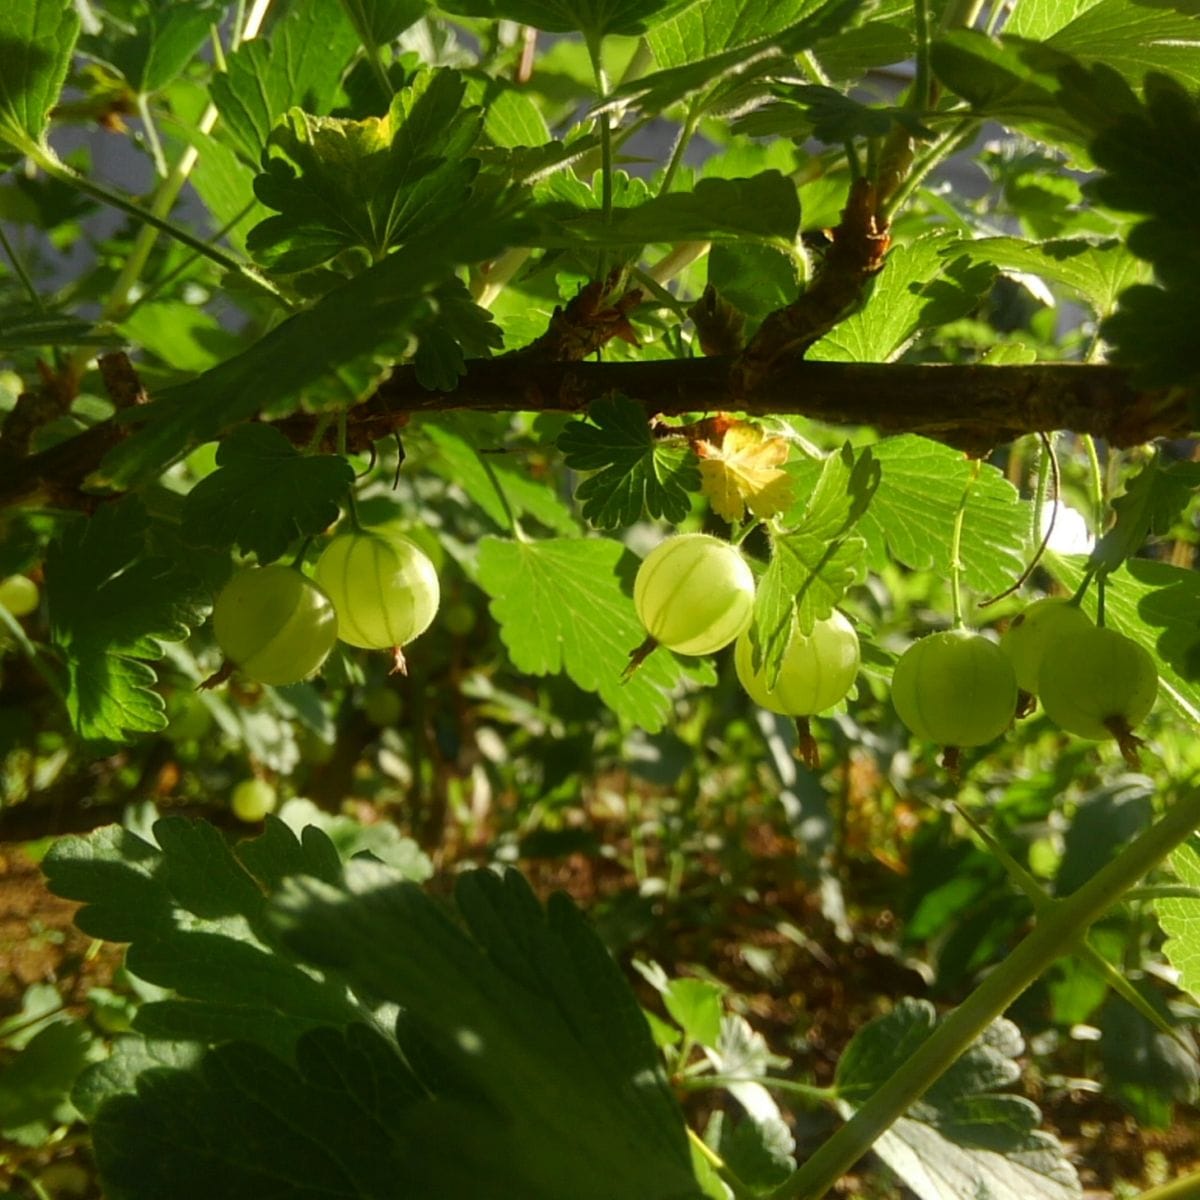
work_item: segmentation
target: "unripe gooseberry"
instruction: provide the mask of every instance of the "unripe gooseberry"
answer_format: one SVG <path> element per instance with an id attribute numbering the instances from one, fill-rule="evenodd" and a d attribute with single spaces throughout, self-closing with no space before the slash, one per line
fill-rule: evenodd
<path id="1" fill-rule="evenodd" d="M 1151 655 L 1138 643 L 1110 628 L 1092 627 L 1072 634 L 1046 648 L 1038 678 L 1039 696 L 1046 714 L 1065 731 L 1087 739 L 1117 738 L 1125 751 L 1130 730 L 1147 716 L 1155 703 L 1158 685 L 1157 667 Z"/>
<path id="2" fill-rule="evenodd" d="M 257 778 L 250 778 L 240 782 L 234 787 L 231 797 L 231 807 L 234 814 L 241 821 L 252 823 L 261 821 L 276 808 L 277 794 L 275 787 L 265 780 Z"/>
<path id="3" fill-rule="evenodd" d="M 219 595 L 213 609 L 213 626 L 216 639 L 225 656 L 249 678 L 265 684 L 280 686 L 300 681 L 315 672 L 325 660 L 337 639 L 337 615 L 327 594 L 316 584 L 291 566 L 276 564 L 264 567 L 250 567 L 236 574 Z"/>
<path id="4" fill-rule="evenodd" d="M 653 641 L 684 655 L 703 655 L 722 649 L 748 628 L 752 618 L 755 586 L 752 571 L 738 550 L 729 543 L 705 534 L 690 533 L 670 537 L 652 550 L 642 562 L 634 582 L 634 603 L 639 617 Z"/>
<path id="5" fill-rule="evenodd" d="M 350 645 L 370 649 L 398 648 L 414 640 L 429 627 L 438 609 L 440 589 L 436 571 L 429 557 L 408 537 L 389 531 L 353 531 L 335 537 L 319 558 L 315 571 L 317 580 L 331 598 L 338 614 L 338 636 Z"/>
<path id="6" fill-rule="evenodd" d="M 795 621 L 782 660 L 780 672 L 774 688 L 768 688 L 765 670 L 753 669 L 753 649 L 749 631 L 742 633 L 737 640 L 734 659 L 737 676 L 748 695 L 760 706 L 781 715 L 809 716 L 822 712 L 838 702 L 848 693 L 858 671 L 860 656 L 858 637 L 850 622 L 835 610 L 828 619 L 817 621 L 810 636 L 803 635 Z"/>
<path id="7" fill-rule="evenodd" d="M 1001 638 L 1000 646 L 1013 666 L 1019 689 L 1033 695 L 1038 695 L 1038 677 L 1043 657 L 1049 647 L 1074 633 L 1083 631 L 1093 626 L 1090 618 L 1076 605 L 1062 599 L 1044 598 L 1033 603 L 1015 617 Z"/>
<path id="8" fill-rule="evenodd" d="M 909 647 L 895 664 L 892 687 L 893 704 L 903 723 L 920 738 L 949 747 L 971 747 L 986 744 L 1002 734 L 1013 719 L 1017 700 L 1017 683 L 1013 669 L 1005 653 L 986 637 L 963 630 L 951 630 L 926 636 Z"/>
<path id="9" fill-rule="evenodd" d="M 35 582 L 24 575 L 17 574 L 0 579 L 0 607 L 4 607 L 13 617 L 24 617 L 37 610 L 39 602 L 39 591 Z"/>

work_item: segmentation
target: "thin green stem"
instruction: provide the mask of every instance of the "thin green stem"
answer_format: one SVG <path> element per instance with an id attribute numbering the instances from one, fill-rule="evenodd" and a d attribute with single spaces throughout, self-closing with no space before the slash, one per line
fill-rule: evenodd
<path id="1" fill-rule="evenodd" d="M 1200 888 L 1182 884 L 1165 884 L 1161 885 L 1147 885 L 1133 888 L 1126 892 L 1124 899 L 1131 902 L 1136 901 L 1151 901 L 1174 898 L 1200 900 Z"/>
<path id="2" fill-rule="evenodd" d="M 361 533 L 363 528 L 359 519 L 355 490 L 357 484 L 352 481 L 347 490 L 347 512 L 352 529 L 356 532 Z M 337 439 L 337 447 L 338 453 L 342 458 L 347 458 L 347 410 L 341 410 L 338 414 Z"/>
<path id="3" fill-rule="evenodd" d="M 599 115 L 601 150 L 602 194 L 602 219 L 605 224 L 611 223 L 613 204 L 613 161 L 612 128 L 608 111 L 604 110 Z M 609 81 L 602 60 L 600 39 L 589 37 L 587 45 L 594 74 L 599 103 L 604 103 L 608 99 Z"/>
<path id="4" fill-rule="evenodd" d="M 695 131 L 695 125 L 696 115 L 694 107 L 689 106 L 684 120 L 681 126 L 674 145 L 657 194 L 661 196 L 669 192 L 675 176 L 681 164 L 688 145 Z"/>
<path id="5" fill-rule="evenodd" d="M 1104 530 L 1105 507 L 1103 485 L 1103 475 L 1094 438 L 1089 434 L 1081 434 L 1081 441 L 1088 459 L 1090 492 L 1089 497 L 1092 508 L 1093 530 L 1098 539 Z"/>
<path id="6" fill-rule="evenodd" d="M 43 149 L 30 147 L 28 151 L 30 157 L 47 175 L 131 216 L 145 226 L 132 251 L 120 278 L 128 281 L 123 290 L 125 297 L 145 262 L 157 232 L 163 232 L 229 271 L 240 276 L 257 287 L 278 296 L 278 289 L 249 265 L 239 261 L 194 235 L 189 231 L 160 215 L 158 203 L 146 210 L 124 196 L 79 174 Z M 116 288 L 104 312 L 104 319 L 111 320 L 124 308 L 115 303 L 117 293 Z M 144 243 L 147 248 L 143 254 L 138 254 L 138 246 Z M 129 268 L 134 263 L 136 270 Z"/>
<path id="7" fill-rule="evenodd" d="M 752 532 L 763 524 L 762 518 L 758 518 L 747 523 L 743 529 L 741 529 L 731 543 L 736 546 L 741 544 Z"/>
<path id="8" fill-rule="evenodd" d="M 964 142 L 973 139 L 981 122 L 973 117 L 965 117 L 959 121 L 924 153 L 915 159 L 906 177 L 886 201 L 884 207 L 884 215 L 889 216 L 899 209 L 921 185 L 930 172 L 959 149 Z"/>
<path id="9" fill-rule="evenodd" d="M 1074 946 L 1080 935 L 1109 910 L 1132 886 L 1190 836 L 1200 822 L 1200 787 L 1194 787 L 1177 800 L 1163 817 L 1126 847 L 1123 852 L 1066 899 L 1052 901 L 1032 932 L 981 983 L 966 1000 L 944 1018 L 933 1033 L 843 1127 L 830 1138 L 784 1183 L 771 1194 L 772 1200 L 817 1200 L 865 1154 L 878 1137 L 900 1117 L 1039 976 Z"/>
<path id="10" fill-rule="evenodd" d="M 0 625 L 6 628 L 29 661 L 34 670 L 39 674 L 56 697 L 65 705 L 66 701 L 66 694 L 62 684 L 52 668 L 45 663 L 42 659 L 50 657 L 40 646 L 31 641 L 18 621 L 4 606 L 0 604 Z"/>
<path id="11" fill-rule="evenodd" d="M 136 106 L 143 125 L 144 135 L 152 157 L 156 175 L 161 179 L 167 177 L 168 169 L 162 145 L 152 113 L 150 109 L 148 97 L 143 93 L 139 93 L 136 99 Z"/>
<path id="12" fill-rule="evenodd" d="M 931 86 L 932 76 L 930 64 L 930 49 L 931 43 L 928 0 L 914 0 L 913 11 L 916 42 L 916 64 L 913 87 L 909 98 L 911 107 L 920 112 L 926 111 L 930 106 Z"/>
<path id="13" fill-rule="evenodd" d="M 1157 1011 L 1120 970 L 1095 948 L 1086 933 L 1081 936 L 1075 949 L 1127 1003 L 1160 1032 L 1178 1042 L 1185 1051 L 1189 1049 L 1178 1031 Z M 1039 917 L 1053 901 L 1041 884 L 973 814 L 956 800 L 955 809 L 993 856 L 1001 863 L 1010 879 L 1028 899 Z"/>
<path id="14" fill-rule="evenodd" d="M 961 629 L 964 624 L 962 606 L 961 575 L 962 571 L 961 549 L 962 533 L 968 499 L 973 485 L 979 474 L 980 462 L 976 459 L 972 474 L 965 487 L 956 513 L 952 533 L 950 552 L 951 591 L 954 623 L 954 628 Z"/>
<path id="15" fill-rule="evenodd" d="M 944 11 L 942 21 L 942 29 L 947 30 L 958 28 L 973 28 L 977 22 L 984 6 L 985 0 L 951 0 Z"/>
<path id="16" fill-rule="evenodd" d="M 6 256 L 9 260 L 16 275 L 28 293 L 32 303 L 39 312 L 45 312 L 45 306 L 33 280 L 16 250 L 5 233 L 2 225 L 0 225 L 0 243 L 3 247 Z"/>
<path id="17" fill-rule="evenodd" d="M 252 267 L 236 260 L 167 219 L 199 158 L 199 152 L 194 145 L 189 145 L 158 187 L 148 208 L 143 208 L 106 189 L 91 193 L 144 223 L 101 313 L 105 320 L 119 320 L 127 311 L 130 293 L 141 276 L 160 232 L 164 232 L 230 271 L 234 272 L 275 296 L 280 297 L 279 291 Z M 232 48 L 236 49 L 243 40 L 255 37 L 261 28 L 271 0 L 256 0 L 243 24 L 239 19 L 234 28 Z M 210 134 L 219 116 L 216 106 L 210 103 L 203 111 L 197 123 L 197 131 L 202 135 Z M 67 181 L 86 191 L 95 186 L 71 172 Z"/>
<path id="18" fill-rule="evenodd" d="M 1048 445 L 1043 443 L 1040 448 L 1033 518 L 1034 532 L 1033 541 L 1035 545 L 1041 544 L 1043 533 L 1043 517 L 1050 473 L 1050 454 L 1052 450 L 1052 440 Z M 1047 438 L 1054 438 L 1052 432 Z"/>
<path id="19" fill-rule="evenodd" d="M 830 86 L 832 81 L 825 72 L 816 56 L 810 50 L 805 50 L 797 56 L 798 63 L 809 77 L 817 84 L 821 86 Z"/>
<path id="20" fill-rule="evenodd" d="M 477 455 L 479 460 L 498 498 L 514 536 L 518 541 L 525 542 L 529 540 L 517 518 L 504 488 L 497 474 L 487 456 L 483 455 Z"/>
<path id="21" fill-rule="evenodd" d="M 647 268 L 644 274 L 661 286 L 680 273 L 694 262 L 708 253 L 711 248 L 711 242 L 705 241 L 683 242 L 675 246 L 661 259 Z"/>
<path id="22" fill-rule="evenodd" d="M 379 47 L 372 35 L 371 26 L 359 0 L 342 0 L 342 6 L 357 32 L 373 75 L 380 86 L 384 99 L 390 104 L 394 92 L 381 56 Z"/>
<path id="23" fill-rule="evenodd" d="M 721 1157 L 693 1130 L 689 1128 L 687 1132 L 692 1145 L 710 1164 L 732 1192 L 735 1200 L 752 1200 L 758 1194 L 751 1190 L 727 1165 Z"/>
<path id="24" fill-rule="evenodd" d="M 1192 1172 L 1169 1183 L 1139 1193 L 1133 1200 L 1197 1200 L 1200 1196 L 1200 1172 Z"/>
<path id="25" fill-rule="evenodd" d="M 771 1077 L 749 1077 L 706 1074 L 673 1079 L 673 1087 L 687 1091 L 711 1090 L 742 1084 L 755 1083 L 769 1089 L 801 1096 L 825 1105 L 833 1105 L 838 1097 L 836 1089 L 804 1084 L 797 1081 L 779 1079 Z"/>

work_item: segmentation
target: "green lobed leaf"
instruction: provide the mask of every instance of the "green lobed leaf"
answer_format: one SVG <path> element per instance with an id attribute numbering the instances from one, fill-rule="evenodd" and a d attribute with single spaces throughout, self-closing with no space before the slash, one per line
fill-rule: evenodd
<path id="1" fill-rule="evenodd" d="M 1149 71 L 1168 72 L 1191 89 L 1200 86 L 1200 25 L 1195 8 L 1180 4 L 1161 5 L 1138 0 L 1035 0 L 1028 11 L 1023 0 L 1005 26 L 1005 35 L 1016 35 L 1036 41 L 1073 56 L 1085 64 L 1102 63 L 1116 70 L 1137 87 Z"/>
<path id="2" fill-rule="evenodd" d="M 645 631 L 636 615 L 630 595 L 639 561 L 619 542 L 602 538 L 511 541 L 488 537 L 480 544 L 479 583 L 492 599 L 491 610 L 500 627 L 500 635 L 517 669 L 536 676 L 564 672 L 582 689 L 597 693 L 614 712 L 653 733 L 663 728 L 671 708 L 670 694 L 683 677 L 678 659 L 661 648 L 651 655 L 627 682 L 621 681 L 630 653 L 645 640 Z"/>
<path id="3" fill-rule="evenodd" d="M 353 22 L 365 46 L 385 46 L 426 14 L 430 6 L 427 0 L 342 0 L 342 4 Z"/>
<path id="4" fill-rule="evenodd" d="M 1200 900 L 1185 898 L 1163 898 L 1153 903 L 1166 938 L 1162 951 L 1179 974 L 1180 986 L 1190 992 L 1193 997 L 1200 998 Z M 1193 835 L 1188 842 L 1177 848 L 1170 857 L 1171 866 L 1181 884 L 1200 889 L 1200 837 Z"/>
<path id="5" fill-rule="evenodd" d="M 1160 450 L 1135 476 L 1126 481 L 1125 490 L 1112 504 L 1116 521 L 1097 542 L 1089 561 L 1089 567 L 1104 573 L 1111 572 L 1138 553 L 1150 538 L 1166 534 L 1182 514 L 1200 485 L 1200 463 L 1180 462 L 1163 465 Z"/>
<path id="6" fill-rule="evenodd" d="M 972 260 L 990 264 L 1002 270 L 1033 274 L 1063 285 L 1088 305 L 1099 318 L 1107 317 L 1115 310 L 1118 298 L 1125 289 L 1148 278 L 1148 269 L 1117 239 L 1094 240 L 1082 238 L 1068 238 L 1037 242 L 1011 237 L 992 237 L 973 240 L 949 249 L 949 254 L 964 253 Z"/>
<path id="7" fill-rule="evenodd" d="M 234 1200 L 259 1200 L 265 1193 L 303 1200 L 390 1200 L 399 1195 L 414 1195 L 401 1132 L 406 1111 L 423 1093 L 391 1042 L 367 1025 L 353 1024 L 344 1031 L 319 1027 L 297 1041 L 294 1066 L 261 1046 L 240 1042 L 219 1046 L 192 1064 L 147 1065 L 134 1077 L 132 1091 L 109 1096 L 91 1120 L 96 1156 L 107 1194 L 127 1200 L 157 1200 L 165 1195 L 185 1200 L 206 1200 L 217 1195 Z"/>
<path id="8" fill-rule="evenodd" d="M 668 445 L 653 436 L 642 405 L 627 398 L 615 395 L 595 401 L 589 408 L 589 421 L 573 420 L 565 426 L 557 441 L 567 466 L 573 470 L 597 472 L 578 486 L 575 497 L 583 504 L 583 516 L 598 528 L 613 529 L 630 525 L 647 515 L 677 524 L 690 512 L 690 493 L 699 487 L 699 475 L 694 456 L 688 450 Z"/>
<path id="9" fill-rule="evenodd" d="M 360 249 L 376 262 L 390 249 L 423 235 L 466 203 L 480 162 L 468 156 L 482 129 L 482 115 L 479 109 L 463 106 L 466 84 L 456 71 L 440 69 L 421 72 L 411 85 L 396 92 L 386 117 L 357 120 L 312 115 L 293 107 L 269 136 L 263 171 L 254 181 L 255 196 L 278 213 L 253 228 L 246 239 L 249 250 L 273 271 L 292 272 L 318 267 L 346 249 Z"/>
<path id="10" fill-rule="evenodd" d="M 701 1046 L 716 1046 L 721 1032 L 723 986 L 706 980 L 688 977 L 670 980 L 663 994 L 665 1008 L 690 1040 Z"/>
<path id="11" fill-rule="evenodd" d="M 80 928 L 95 937 L 130 943 L 126 958 L 129 969 L 140 978 L 173 991 L 174 996 L 142 1004 L 135 1022 L 138 1031 L 152 1038 L 207 1043 L 245 1037 L 289 1060 L 299 1035 L 321 1025 L 343 1026 L 362 1017 L 341 981 L 304 970 L 286 955 L 264 917 L 269 896 L 289 874 L 303 873 L 335 882 L 341 870 L 336 851 L 324 834 L 310 826 L 299 839 L 286 825 L 270 816 L 264 835 L 233 847 L 208 823 L 166 817 L 153 825 L 156 846 L 115 825 L 57 841 L 42 864 L 53 893 L 86 904 L 76 918 Z"/>
<path id="12" fill-rule="evenodd" d="M 110 332 L 102 330 L 89 321 L 26 304 L 3 306 L 0 310 L 0 351 L 9 352 L 29 347 L 87 345 L 110 345 L 119 344 L 120 339 Z"/>
<path id="13" fill-rule="evenodd" d="M 645 111 L 658 112 L 694 93 L 701 93 L 702 107 L 713 106 L 722 94 L 736 86 L 774 74 L 787 75 L 795 73 L 794 56 L 824 37 L 834 35 L 862 6 L 862 0 L 791 0 L 779 6 L 746 5 L 747 12 L 753 8 L 754 18 L 744 26 L 737 20 L 743 6 L 735 2 L 731 16 L 729 7 L 707 0 L 688 9 L 682 32 L 669 35 L 658 45 L 672 64 L 616 88 L 607 104 L 621 106 L 632 104 Z M 786 25 L 778 26 L 771 14 L 777 9 L 790 17 Z M 742 28 L 757 31 L 745 40 L 740 40 Z"/>
<path id="14" fill-rule="evenodd" d="M 976 115 L 997 120 L 1039 139 L 1075 148 L 1087 145 L 1096 126 L 1087 113 L 1064 104 L 1063 73 L 1073 67 L 1082 68 L 1072 56 L 1044 44 L 991 38 L 978 31 L 957 29 L 935 40 L 931 48 L 931 65 L 939 80 L 950 90 L 967 100 Z"/>
<path id="15" fill-rule="evenodd" d="M 1200 722 L 1200 573 L 1145 559 L 1131 558 L 1107 577 L 1105 596 L 1105 623 L 1141 644 L 1156 660 L 1160 681 L 1160 694 L 1189 722 Z M 1070 593 L 1076 591 L 1083 582 L 1087 560 L 1082 557 L 1048 553 L 1043 561 L 1046 568 Z M 1094 619 L 1097 614 L 1096 586 L 1086 591 L 1081 606 Z"/>
<path id="16" fill-rule="evenodd" d="M 505 460 L 503 455 L 489 455 L 490 474 L 485 467 L 478 442 L 479 436 L 471 421 L 455 414 L 441 414 L 421 420 L 420 430 L 433 444 L 437 454 L 429 463 L 430 468 L 464 491 L 471 503 L 475 505 L 503 531 L 512 533 L 512 525 L 504 500 L 518 518 L 528 515 L 555 532 L 570 536 L 579 533 L 579 524 L 569 507 L 555 492 Z M 503 499 L 497 489 L 497 483 L 503 491 Z"/>
<path id="17" fill-rule="evenodd" d="M 305 392 L 336 381 L 350 367 L 400 356 L 407 333 L 428 310 L 424 297 L 461 263 L 479 261 L 501 251 L 512 231 L 490 208 L 479 207 L 437 234 L 404 247 L 321 298 L 314 306 L 289 318 L 243 352 L 194 379 L 162 392 L 151 404 L 139 407 L 130 417 L 140 426 L 105 459 L 93 481 L 120 488 L 156 476 L 192 445 L 211 440 L 256 415 L 281 416 L 296 410 Z M 374 380 L 384 371 L 382 360 Z M 371 388 L 370 376 L 361 396 Z"/>
<path id="18" fill-rule="evenodd" d="M 217 469 L 196 484 L 185 499 L 183 509 L 183 536 L 197 544 L 223 547 L 236 545 L 262 563 L 274 562 L 298 537 L 320 533 L 338 518 L 340 503 L 355 480 L 350 462 L 337 455 L 301 455 L 278 430 L 262 423 L 247 423 L 222 440 L 216 454 Z"/>
<path id="19" fill-rule="evenodd" d="M 164 643 L 182 641 L 198 622 L 203 595 L 196 582 L 168 560 L 145 552 L 149 521 L 141 502 L 134 496 L 102 506 L 93 517 L 72 522 L 46 555 L 46 580 L 52 640 L 66 658 L 68 683 L 67 706 L 74 729 L 88 742 L 122 742 L 132 733 L 156 731 L 166 725 L 162 697 L 152 689 L 157 677 L 148 663 L 162 657 Z"/>
<path id="20" fill-rule="evenodd" d="M 582 32 L 589 41 L 598 44 L 603 37 L 612 34 L 634 35 L 643 32 L 693 0 L 440 0 L 439 6 L 446 11 L 465 15 L 515 21 L 552 33 Z"/>
<path id="21" fill-rule="evenodd" d="M 488 1178 L 488 1195 L 607 1200 L 614 1196 L 690 1200 L 697 1195 L 681 1113 L 670 1092 L 649 1029 L 619 969 L 569 900 L 558 894 L 544 911 L 516 872 L 473 871 L 460 877 L 455 898 L 466 929 L 452 922 L 437 904 L 412 885 L 400 885 L 377 863 L 349 863 L 344 890 L 310 880 L 295 880 L 273 911 L 292 951 L 344 973 L 355 988 L 399 1005 L 404 1013 L 398 1030 L 409 1061 L 437 1067 L 432 1088 L 460 1105 L 430 1106 L 403 1123 L 412 1142 L 445 1146 L 447 1153 L 414 1155 L 408 1170 L 428 1176 L 411 1194 L 454 1198 L 478 1195 L 478 1179 Z"/>
<path id="22" fill-rule="evenodd" d="M 876 0 L 875 4 L 863 5 L 852 21 L 833 36 L 819 41 L 813 48 L 813 53 L 827 76 L 834 81 L 854 81 L 872 69 L 882 67 L 912 59 L 917 48 L 911 0 Z"/>
<path id="23" fill-rule="evenodd" d="M 804 115 L 805 122 L 814 137 L 828 144 L 840 145 L 858 138 L 885 138 L 897 127 L 917 139 L 931 139 L 934 135 L 911 110 L 890 105 L 868 105 L 830 86 L 789 83 L 776 85 L 773 90 L 780 100 Z"/>
<path id="24" fill-rule="evenodd" d="M 111 1097 L 136 1091 L 138 1078 L 144 1071 L 164 1069 L 186 1069 L 196 1066 L 202 1058 L 203 1048 L 195 1043 L 162 1041 L 130 1035 L 114 1039 L 109 1056 L 93 1065 L 79 1076 L 71 1092 L 71 1100 L 85 1120 L 93 1123 L 101 1105 Z"/>
<path id="25" fill-rule="evenodd" d="M 161 90 L 174 80 L 192 61 L 209 36 L 213 24 L 220 16 L 208 0 L 173 0 L 169 3 L 156 3 L 152 1 L 138 6 L 130 16 L 129 25 L 118 25 L 111 38 L 103 38 L 99 51 L 101 56 L 118 70 L 135 93 L 149 95 Z"/>
<path id="26" fill-rule="evenodd" d="M 913 434 L 885 439 L 872 448 L 882 473 L 880 484 L 857 528 L 868 544 L 870 564 L 879 567 L 892 557 L 914 569 L 948 573 L 954 516 L 973 471 L 972 463 L 960 452 Z M 964 583 L 982 594 L 993 594 L 1004 589 L 1023 571 L 1026 552 L 1031 552 L 1029 507 L 997 468 L 985 463 L 973 485 L 964 516 L 961 549 Z"/>
<path id="27" fill-rule="evenodd" d="M 1192 383 L 1200 374 L 1200 361 L 1190 317 L 1200 296 L 1200 229 L 1195 198 L 1198 181 L 1194 158 L 1200 150 L 1200 105 L 1177 80 L 1153 73 L 1146 78 L 1144 102 L 1134 100 L 1126 87 L 1125 104 L 1100 132 L 1091 148 L 1096 162 L 1106 172 L 1086 186 L 1089 196 L 1118 209 L 1147 215 L 1129 234 L 1129 247 L 1133 254 L 1152 263 L 1160 287 L 1134 286 L 1123 294 L 1119 310 L 1104 322 L 1101 332 L 1114 345 L 1113 360 L 1135 367 L 1138 382 L 1153 387 Z"/>
<path id="28" fill-rule="evenodd" d="M 80 20 L 73 0 L 7 0 L 0 8 L 0 139 L 20 151 L 31 143 L 43 143 L 49 111 L 59 98 L 80 29 Z"/>
<path id="29" fill-rule="evenodd" d="M 777 171 L 766 171 L 748 179 L 701 178 L 692 190 L 671 192 L 651 198 L 635 206 L 615 205 L 609 220 L 597 209 L 550 203 L 534 209 L 530 215 L 540 223 L 536 244 L 548 247 L 603 246 L 623 247 L 658 242 L 675 243 L 686 240 L 732 241 L 741 243 L 750 240 L 790 246 L 800 230 L 800 205 L 795 185 Z"/>
<path id="30" fill-rule="evenodd" d="M 803 503 L 803 511 L 795 528 L 771 536 L 771 560 L 757 587 L 751 633 L 756 664 L 761 662 L 771 688 L 777 681 L 783 658 L 795 622 L 802 634 L 810 634 L 816 621 L 827 618 L 848 590 L 865 579 L 865 542 L 852 531 L 868 510 L 880 482 L 880 470 L 870 447 L 854 453 L 849 444 L 826 458 L 815 486 Z M 796 518 L 795 509 L 783 518 L 790 525 Z"/>
<path id="31" fill-rule="evenodd" d="M 685 66 L 713 56 L 723 51 L 757 42 L 780 33 L 822 9 L 822 0 L 709 0 L 702 4 L 691 4 L 669 19 L 658 24 L 647 35 L 646 40 L 660 68 Z"/>
<path id="32" fill-rule="evenodd" d="M 974 244 L 960 241 L 954 234 L 934 233 L 890 251 L 864 305 L 809 348 L 806 358 L 824 361 L 887 362 L 897 357 L 920 330 L 941 325 L 968 314 L 991 282 L 993 273 L 987 262 L 971 263 L 967 255 L 955 252 Z"/>
<path id="33" fill-rule="evenodd" d="M 295 0 L 264 34 L 243 43 L 228 58 L 226 72 L 215 74 L 209 88 L 222 118 L 217 128 L 218 137 L 231 143 L 245 161 L 258 167 L 272 129 L 288 110 L 297 105 L 312 114 L 327 114 L 337 97 L 340 72 L 356 49 L 357 35 L 344 13 L 340 0 Z"/>
<path id="34" fill-rule="evenodd" d="M 86 1064 L 93 1039 L 86 1025 L 78 1021 L 57 1020 L 40 1029 L 17 1054 L 0 1069 L 0 1134 L 8 1146 L 17 1143 L 36 1147 L 42 1145 L 59 1124 L 69 1123 L 75 1118 L 68 1100 L 71 1088 Z"/>
<path id="35" fill-rule="evenodd" d="M 430 390 L 452 392 L 466 369 L 466 359 L 490 357 L 492 351 L 503 345 L 503 334 L 490 313 L 474 302 L 465 284 L 457 278 L 451 278 L 433 291 L 429 298 L 430 313 L 417 326 L 418 347 L 414 359 L 418 382 Z"/>
<path id="36" fill-rule="evenodd" d="M 1097 1022 L 1101 1032 L 1100 1053 L 1106 1086 L 1143 1128 L 1164 1130 L 1171 1127 L 1175 1113 L 1175 1102 L 1194 1103 L 1200 1090 L 1200 1072 L 1195 1055 L 1194 1039 L 1186 1027 L 1174 1028 L 1171 1033 L 1160 1029 L 1120 996 L 1110 995 Z M 1158 990 L 1142 981 L 1134 985 L 1137 996 L 1171 1028 L 1176 1022 Z"/>
<path id="37" fill-rule="evenodd" d="M 1021 1075 L 1016 1059 L 1025 1049 L 1018 1028 L 1003 1017 L 993 1023 L 965 1054 L 950 1066 L 915 1105 L 874 1142 L 873 1150 L 923 1200 L 954 1200 L 985 1194 L 993 1200 L 1075 1200 L 1081 1193 L 1078 1178 L 1057 1138 L 1035 1129 L 1042 1116 L 1035 1105 L 1022 1097 L 996 1094 L 996 1089 L 1011 1086 Z M 898 1070 L 935 1029 L 936 1011 L 927 1001 L 904 998 L 888 1015 L 871 1021 L 856 1034 L 838 1062 L 835 1078 L 841 1112 L 847 1117 Z"/>

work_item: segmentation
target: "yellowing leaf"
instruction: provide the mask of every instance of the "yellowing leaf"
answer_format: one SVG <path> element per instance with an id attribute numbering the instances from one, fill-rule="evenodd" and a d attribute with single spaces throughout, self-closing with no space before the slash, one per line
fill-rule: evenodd
<path id="1" fill-rule="evenodd" d="M 792 502 L 792 480 L 780 467 L 789 457 L 789 445 L 783 438 L 766 438 L 756 426 L 737 421 L 729 427 L 719 445 L 706 441 L 697 441 L 696 450 L 699 457 L 702 489 L 718 515 L 731 522 L 742 519 L 747 508 L 758 518 L 767 518 L 786 509 Z"/>

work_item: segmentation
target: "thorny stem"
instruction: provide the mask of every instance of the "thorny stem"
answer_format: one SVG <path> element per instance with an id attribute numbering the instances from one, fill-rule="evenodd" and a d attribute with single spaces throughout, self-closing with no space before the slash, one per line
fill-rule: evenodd
<path id="1" fill-rule="evenodd" d="M 689 106 L 686 116 L 679 130 L 658 191 L 659 197 L 669 192 L 675 176 L 681 164 L 688 145 L 694 133 L 696 115 L 694 107 Z"/>
<path id="2" fill-rule="evenodd" d="M 1200 786 L 1191 786 L 1158 821 L 1126 847 L 1123 852 L 1067 898 L 1050 901 L 1033 931 L 986 977 L 968 998 L 942 1020 L 934 1032 L 858 1111 L 853 1118 L 822 1145 L 797 1172 L 770 1194 L 772 1200 L 817 1200 L 867 1152 L 875 1141 L 942 1075 L 999 1016 L 1137 882 L 1187 838 L 1200 823 Z M 1179 1197 L 1159 1197 L 1155 1200 L 1183 1200 Z"/>

